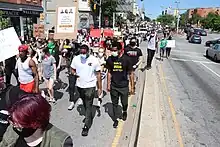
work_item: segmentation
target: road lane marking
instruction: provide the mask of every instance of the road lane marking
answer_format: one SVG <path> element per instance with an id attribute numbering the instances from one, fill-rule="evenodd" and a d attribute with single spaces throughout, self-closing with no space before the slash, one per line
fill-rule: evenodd
<path id="1" fill-rule="evenodd" d="M 188 59 L 178 58 L 170 57 L 169 59 L 177 61 L 190 62 L 200 63 L 209 64 L 220 65 L 219 63 L 212 62 L 206 61 L 196 60 L 192 60 Z"/>
<path id="2" fill-rule="evenodd" d="M 118 144 L 123 130 L 124 122 L 123 120 L 119 120 L 118 126 L 116 130 L 116 134 L 114 138 L 112 143 L 112 147 L 117 147 Z M 130 105 L 131 102 L 132 96 L 129 96 L 128 101 L 128 106 L 131 106 Z M 128 108 L 127 113 L 129 111 L 129 107 Z"/>
<path id="3" fill-rule="evenodd" d="M 184 146 L 180 130 L 180 126 L 178 121 L 176 115 L 175 109 L 173 104 L 172 101 L 171 96 L 170 98 L 169 94 L 166 81 L 165 79 L 165 75 L 163 71 L 162 65 L 160 63 L 160 70 L 162 78 L 163 83 L 165 90 L 165 92 L 167 95 L 169 105 L 172 117 L 172 119 L 174 123 L 175 128 L 177 137 L 178 137 L 179 146 L 181 147 L 185 147 Z"/>
<path id="4" fill-rule="evenodd" d="M 218 77 L 220 78 L 220 75 L 207 66 L 204 64 L 200 62 L 201 66 L 202 65 L 214 74 Z"/>
<path id="5" fill-rule="evenodd" d="M 204 54 L 202 53 L 194 52 L 181 50 L 173 49 L 170 51 L 175 52 L 187 53 L 192 54 Z"/>
<path id="6" fill-rule="evenodd" d="M 180 56 L 187 57 L 196 58 L 200 58 L 204 59 L 204 57 L 205 59 L 204 54 L 200 54 L 203 56 L 196 56 L 183 54 L 173 54 L 171 55 Z"/>

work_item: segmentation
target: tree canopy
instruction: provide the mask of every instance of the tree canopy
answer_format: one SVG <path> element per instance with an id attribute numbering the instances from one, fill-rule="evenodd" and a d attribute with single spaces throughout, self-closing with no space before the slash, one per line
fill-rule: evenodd
<path id="1" fill-rule="evenodd" d="M 174 16 L 172 15 L 166 14 L 168 15 L 159 15 L 159 17 L 157 19 L 158 23 L 159 22 L 163 25 L 171 25 L 172 24 L 174 20 Z"/>
<path id="2" fill-rule="evenodd" d="M 7 28 L 9 26 L 9 22 L 8 18 L 4 18 L 3 16 L 3 12 L 1 11 L 0 11 L 0 30 Z"/>

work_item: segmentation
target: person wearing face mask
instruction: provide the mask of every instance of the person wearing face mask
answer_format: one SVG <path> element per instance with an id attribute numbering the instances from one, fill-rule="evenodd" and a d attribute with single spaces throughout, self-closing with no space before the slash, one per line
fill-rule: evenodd
<path id="1" fill-rule="evenodd" d="M 114 124 L 113 122 L 113 127 L 117 129 L 118 123 L 118 115 L 116 115 L 118 111 L 118 105 L 119 97 L 121 98 L 122 108 L 123 109 L 122 118 L 125 121 L 127 118 L 128 101 L 129 89 L 129 82 L 130 80 L 131 86 L 131 93 L 133 96 L 134 92 L 134 73 L 132 65 L 130 61 L 130 58 L 126 55 L 124 53 L 121 49 L 121 44 L 118 42 L 114 42 L 112 45 L 112 56 L 109 57 L 106 62 L 106 68 L 108 69 L 107 80 L 107 89 L 110 93 L 113 106 L 113 117 L 112 117 Z M 128 74 L 130 79 L 128 80 Z"/>
<path id="2" fill-rule="evenodd" d="M 156 48 L 157 50 L 158 43 L 158 39 L 156 34 L 154 30 L 153 30 L 149 36 L 147 38 L 148 43 L 147 52 L 147 70 L 151 69 L 151 66 L 153 58 L 155 54 Z"/>
<path id="3" fill-rule="evenodd" d="M 134 70 L 141 64 L 143 56 L 141 49 L 140 49 L 136 46 L 137 42 L 137 39 L 134 37 L 133 36 L 130 40 L 130 42 L 129 47 L 125 48 L 125 54 L 130 57 L 132 65 Z"/>
<path id="4" fill-rule="evenodd" d="M 89 47 L 86 45 L 82 45 L 80 48 L 80 55 L 74 57 L 71 64 L 72 72 L 72 76 L 73 74 L 76 78 L 76 82 L 77 90 L 79 94 L 79 97 L 83 100 L 83 104 L 85 108 L 86 113 L 85 114 L 85 124 L 82 131 L 82 136 L 87 136 L 90 128 L 92 124 L 92 109 L 93 101 L 95 97 L 96 85 L 98 90 L 98 95 L 99 97 L 102 93 L 101 74 L 101 67 L 98 60 L 95 56 L 89 54 Z"/>
<path id="5" fill-rule="evenodd" d="M 70 136 L 65 132 L 59 129 L 50 123 L 50 117 L 51 107 L 49 103 L 39 94 L 23 94 L 9 109 L 9 115 L 8 119 L 9 125 L 5 133 L 1 142 L 0 143 L 0 147 L 73 147 L 73 142 Z"/>
<path id="6" fill-rule="evenodd" d="M 102 87 L 103 87 L 106 75 L 107 70 L 106 69 L 105 67 L 106 63 L 105 49 L 103 48 L 99 48 L 97 57 L 99 61 L 100 66 L 101 64 L 101 69 L 102 83 Z M 103 92 L 102 90 L 102 94 L 99 96 L 98 103 L 98 107 L 100 107 L 102 102 Z"/>
<path id="7" fill-rule="evenodd" d="M 142 62 L 143 58 L 143 55 L 141 49 L 140 49 L 136 46 L 137 42 L 137 41 L 136 37 L 132 37 L 130 41 L 129 48 L 128 46 L 125 50 L 125 54 L 130 57 L 130 60 L 133 67 L 134 72 L 139 66 Z M 128 88 L 131 90 L 131 87 Z M 137 78 L 138 77 L 134 78 L 137 79 Z M 128 85 L 131 86 L 131 84 Z"/>

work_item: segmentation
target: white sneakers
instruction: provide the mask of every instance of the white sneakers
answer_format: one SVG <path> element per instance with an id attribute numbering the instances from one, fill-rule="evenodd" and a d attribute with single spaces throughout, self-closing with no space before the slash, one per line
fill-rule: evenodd
<path id="1" fill-rule="evenodd" d="M 70 107 L 69 105 L 68 110 L 72 110 L 74 108 L 75 104 L 74 102 L 70 102 Z"/>

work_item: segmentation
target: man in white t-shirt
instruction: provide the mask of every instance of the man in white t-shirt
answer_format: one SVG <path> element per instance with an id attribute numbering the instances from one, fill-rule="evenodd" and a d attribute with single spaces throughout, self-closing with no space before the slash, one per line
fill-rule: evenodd
<path id="1" fill-rule="evenodd" d="M 150 35 L 150 36 L 147 37 L 148 46 L 147 49 L 147 70 L 151 69 L 152 60 L 153 60 L 155 54 L 156 48 L 157 50 L 158 40 L 157 35 L 153 29 Z"/>
<path id="2" fill-rule="evenodd" d="M 84 127 L 82 131 L 82 136 L 87 136 L 90 128 L 92 124 L 92 110 L 93 100 L 95 96 L 96 87 L 97 85 L 98 91 L 98 96 L 100 96 L 102 92 L 101 75 L 101 67 L 97 58 L 92 55 L 89 54 L 89 47 L 86 45 L 82 45 L 80 48 L 80 55 L 74 57 L 72 63 L 71 62 L 72 74 L 77 77 L 76 83 L 77 89 L 79 93 L 79 97 L 83 100 L 83 104 L 85 108 L 86 112 L 85 119 L 85 123 Z"/>

